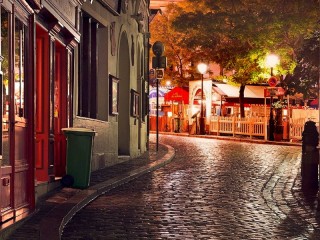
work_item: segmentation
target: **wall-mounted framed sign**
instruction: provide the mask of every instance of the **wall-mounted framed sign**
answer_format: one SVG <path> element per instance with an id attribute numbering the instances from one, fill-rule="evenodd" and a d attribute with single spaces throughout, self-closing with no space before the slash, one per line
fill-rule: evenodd
<path id="1" fill-rule="evenodd" d="M 109 75 L 109 80 L 110 84 L 109 93 L 110 98 L 109 103 L 110 101 L 110 108 L 109 106 L 110 112 L 110 114 L 114 115 L 118 115 L 119 111 L 119 79 L 111 75 Z"/>
<path id="2" fill-rule="evenodd" d="M 139 110 L 140 94 L 136 91 L 132 89 L 131 90 L 131 116 L 136 117 L 140 116 L 139 115 Z"/>

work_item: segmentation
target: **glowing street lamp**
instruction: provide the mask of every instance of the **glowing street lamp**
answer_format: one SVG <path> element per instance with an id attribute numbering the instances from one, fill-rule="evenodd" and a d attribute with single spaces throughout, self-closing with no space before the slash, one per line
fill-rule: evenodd
<path id="1" fill-rule="evenodd" d="M 204 101 L 203 94 L 203 74 L 206 73 L 207 69 L 207 65 L 203 63 L 199 63 L 197 67 L 199 72 L 201 73 L 201 103 L 200 120 L 200 134 L 203 135 L 205 134 L 205 121 L 203 105 L 203 99 Z"/>
<path id="2" fill-rule="evenodd" d="M 274 121 L 272 108 L 273 100 L 273 96 L 274 95 L 270 94 L 270 110 L 269 127 L 269 139 L 270 141 L 274 141 L 274 137 L 273 135 L 275 126 L 275 122 Z M 277 55 L 273 54 L 268 54 L 266 58 L 266 66 L 271 68 L 271 78 L 275 78 L 273 76 L 273 68 L 280 63 L 279 57 Z"/>
<path id="3" fill-rule="evenodd" d="M 269 67 L 270 67 L 271 71 L 271 76 L 273 76 L 273 68 L 280 63 L 279 57 L 277 55 L 273 54 L 269 54 L 268 56 L 267 54 L 266 61 L 266 66 Z"/>

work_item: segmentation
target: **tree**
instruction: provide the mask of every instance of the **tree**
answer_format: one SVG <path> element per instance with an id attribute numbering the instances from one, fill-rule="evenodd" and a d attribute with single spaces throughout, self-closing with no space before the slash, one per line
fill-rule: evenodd
<path id="1" fill-rule="evenodd" d="M 288 88 L 288 92 L 292 95 L 296 93 L 303 93 L 304 99 L 308 99 L 310 97 L 316 97 L 320 79 L 319 72 L 320 74 L 320 64 L 319 60 L 320 56 L 320 30 L 315 31 L 311 37 L 305 39 L 301 48 L 298 53 L 298 63 L 293 73 L 287 76 L 284 81 Z"/>
<path id="2" fill-rule="evenodd" d="M 152 44 L 157 41 L 161 41 L 165 47 L 165 56 L 167 57 L 168 67 L 165 71 L 165 79 L 173 80 L 173 85 L 183 86 L 188 84 L 186 75 L 190 69 L 190 65 L 192 57 L 195 53 L 190 51 L 186 48 L 185 41 L 186 37 L 186 33 L 176 31 L 172 28 L 171 24 L 172 20 L 178 15 L 181 10 L 177 5 L 173 4 L 168 4 L 166 11 L 161 14 L 162 15 L 158 14 L 150 24 L 151 38 L 150 43 Z"/>
<path id="3" fill-rule="evenodd" d="M 240 91 L 239 95 L 240 103 L 241 117 L 244 117 L 244 110 L 243 99 L 245 86 L 250 83 L 265 81 L 270 71 L 264 64 L 264 58 L 268 52 L 277 52 L 281 59 L 281 65 L 277 70 L 279 75 L 287 74 L 292 72 L 295 66 L 296 60 L 296 51 L 300 45 L 304 36 L 310 33 L 315 27 L 315 23 L 318 19 L 318 6 L 319 0 L 298 0 L 294 1 L 284 0 L 271 0 L 267 1 L 261 0 L 186 0 L 182 13 L 174 19 L 173 24 L 177 31 L 192 33 L 187 42 L 190 48 L 199 49 L 205 54 L 201 55 L 209 61 L 213 61 L 219 64 L 224 68 L 236 72 L 228 79 L 240 85 Z M 201 40 L 197 41 L 200 35 Z"/>

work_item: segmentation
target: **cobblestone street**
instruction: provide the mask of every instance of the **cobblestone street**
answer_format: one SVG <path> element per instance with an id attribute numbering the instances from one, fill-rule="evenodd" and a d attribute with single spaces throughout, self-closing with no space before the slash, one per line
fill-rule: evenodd
<path id="1" fill-rule="evenodd" d="M 271 145 L 177 136 L 171 136 L 159 135 L 160 142 L 170 145 L 176 149 L 176 156 L 173 162 L 160 169 L 142 176 L 97 198 L 86 207 L 78 212 L 66 226 L 63 233 L 62 239 L 104 240 L 109 239 L 239 239 L 320 239 L 320 218 L 316 193 L 302 194 L 300 184 L 300 173 L 301 147 L 293 146 Z M 150 136 L 155 139 L 155 134 Z"/>

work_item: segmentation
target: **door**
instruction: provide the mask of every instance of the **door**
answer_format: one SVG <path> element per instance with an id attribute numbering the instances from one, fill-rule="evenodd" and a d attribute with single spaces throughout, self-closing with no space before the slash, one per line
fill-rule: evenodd
<path id="1" fill-rule="evenodd" d="M 61 130 L 63 128 L 67 127 L 67 81 L 67 51 L 64 45 L 57 41 L 55 41 L 55 64 L 54 87 L 54 93 L 53 97 L 54 107 L 54 130 L 54 153 L 55 173 L 55 177 L 61 177 L 65 175 L 66 159 L 66 138 Z"/>
<path id="2" fill-rule="evenodd" d="M 29 151 L 32 137 L 29 133 L 28 116 L 31 116 L 28 111 L 27 98 L 27 91 L 25 90 L 28 85 L 26 70 L 25 66 L 27 53 L 26 45 L 28 42 L 28 34 L 27 21 L 25 22 L 8 11 L 4 8 L 1 8 L 1 41 L 2 65 L 1 84 L 2 88 L 1 95 L 1 142 L 0 147 L 1 153 L 1 185 L 0 189 L 1 195 L 1 221 L 4 221 L 12 217 L 21 215 L 29 211 L 31 204 L 32 194 L 34 194 L 32 186 L 33 184 L 33 179 L 31 175 L 31 156 Z M 32 67 L 32 63 L 29 63 L 29 67 Z"/>
<path id="3" fill-rule="evenodd" d="M 36 41 L 37 45 L 36 52 L 36 136 L 36 144 L 35 148 L 36 156 L 36 178 L 37 182 L 48 182 L 65 175 L 66 159 L 66 139 L 61 129 L 67 127 L 68 111 L 69 109 L 67 100 L 68 90 L 68 56 L 66 47 L 60 42 L 50 36 L 47 30 L 38 25 L 36 26 Z"/>
<path id="4" fill-rule="evenodd" d="M 0 187 L 1 199 L 1 222 L 3 222 L 13 217 L 14 217 L 13 198 L 12 189 L 13 184 L 12 163 L 10 157 L 11 133 L 11 128 L 9 115 L 10 91 L 9 70 L 10 62 L 10 36 L 9 32 L 10 26 L 11 21 L 10 14 L 5 8 L 1 8 L 1 54 L 3 58 L 1 65 L 1 98 L 0 97 L 1 103 L 1 129 L 0 127 L 1 135 L 1 139 L 0 149 L 1 159 L 0 157 L 1 165 L 1 183 Z"/>
<path id="5" fill-rule="evenodd" d="M 47 182 L 49 179 L 48 168 L 49 170 L 49 101 L 50 97 L 49 76 L 49 37 L 48 32 L 43 29 L 37 25 L 36 30 L 36 85 L 35 92 L 36 90 L 35 119 L 35 128 L 36 132 L 35 141 L 35 156 L 36 178 L 37 182 Z"/>
<path id="6" fill-rule="evenodd" d="M 26 75 L 25 68 L 26 56 L 25 58 L 26 50 L 25 46 L 26 42 L 27 29 L 23 22 L 16 18 L 15 17 L 14 46 L 14 76 L 11 80 L 10 86 L 11 90 L 10 93 L 9 119 L 10 124 L 13 128 L 11 134 L 13 135 L 11 138 L 11 157 L 13 154 L 14 160 L 14 198 L 15 216 L 19 215 L 28 210 L 28 171 L 30 167 L 28 160 L 28 142 L 28 134 L 27 130 L 28 124 L 26 116 L 27 107 L 26 102 Z"/>

